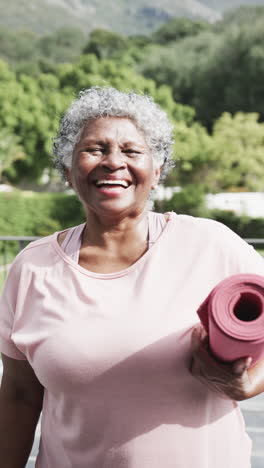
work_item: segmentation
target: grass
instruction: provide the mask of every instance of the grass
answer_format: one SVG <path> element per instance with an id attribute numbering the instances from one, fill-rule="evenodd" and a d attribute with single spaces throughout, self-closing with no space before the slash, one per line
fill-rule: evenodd
<path id="1" fill-rule="evenodd" d="M 1 291 L 7 275 L 7 271 L 5 267 L 4 266 L 11 263 L 15 257 L 15 253 L 11 251 L 4 250 L 3 247 L 3 242 L 0 241 L 0 293 Z"/>
<path id="2" fill-rule="evenodd" d="M 6 252 L 0 251 L 0 267 L 1 267 L 12 262 L 15 257 L 16 254 L 11 252 Z"/>
<path id="3" fill-rule="evenodd" d="M 3 272 L 1 272 L 0 275 L 0 293 L 3 287 L 6 276 L 7 275 Z"/>

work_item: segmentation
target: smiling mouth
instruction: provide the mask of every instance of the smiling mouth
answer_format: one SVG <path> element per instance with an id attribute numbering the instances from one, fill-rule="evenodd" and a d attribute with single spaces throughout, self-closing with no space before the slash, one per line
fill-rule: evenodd
<path id="1" fill-rule="evenodd" d="M 95 185 L 97 188 L 106 189 L 114 189 L 121 188 L 126 189 L 131 185 L 128 181 L 124 180 L 106 180 L 102 179 L 104 180 L 99 180 L 95 181 Z"/>

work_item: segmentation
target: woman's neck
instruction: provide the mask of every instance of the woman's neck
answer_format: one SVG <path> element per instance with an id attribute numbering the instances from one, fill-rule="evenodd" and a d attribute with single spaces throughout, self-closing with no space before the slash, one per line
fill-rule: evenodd
<path id="1" fill-rule="evenodd" d="M 102 219 L 92 213 L 88 213 L 86 219 L 86 224 L 82 238 L 82 246 L 84 247 L 90 245 L 101 247 L 112 250 L 123 248 L 127 245 L 131 245 L 147 241 L 148 237 L 148 212 L 145 211 L 136 216 L 128 216 L 118 220 L 113 219 Z"/>

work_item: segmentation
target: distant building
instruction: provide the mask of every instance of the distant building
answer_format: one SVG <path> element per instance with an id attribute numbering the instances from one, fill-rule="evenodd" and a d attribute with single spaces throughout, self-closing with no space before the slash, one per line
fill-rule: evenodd
<path id="1" fill-rule="evenodd" d="M 208 208 L 212 209 L 217 208 L 223 210 L 233 211 L 240 215 L 247 215 L 251 217 L 264 217 L 264 192 L 240 192 L 236 193 L 229 193 L 207 194 L 207 204 Z"/>
<path id="2" fill-rule="evenodd" d="M 229 211 L 232 211 L 240 215 L 247 215 L 251 217 L 264 217 L 264 192 L 224 192 L 226 193 L 209 194 L 206 196 L 207 204 L 208 209 L 217 209 Z M 169 187 L 159 186 L 155 198 L 159 200 L 165 199 L 169 200 L 174 193 L 181 191 L 180 187 Z"/>
<path id="3" fill-rule="evenodd" d="M 0 192 L 9 192 L 13 191 L 13 189 L 10 185 L 4 184 L 0 184 Z"/>

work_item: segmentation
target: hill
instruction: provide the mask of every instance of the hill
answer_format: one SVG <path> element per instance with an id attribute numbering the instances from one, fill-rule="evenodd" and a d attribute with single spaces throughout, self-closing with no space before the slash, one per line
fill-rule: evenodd
<path id="1" fill-rule="evenodd" d="M 147 34 L 160 26 L 173 16 L 182 16 L 194 19 L 200 19 L 213 22 L 221 18 L 223 10 L 244 4 L 251 5 L 264 5 L 264 0 L 258 0 L 254 2 L 249 0 L 224 0 L 220 2 L 216 0 L 174 0 L 163 0 L 162 4 L 159 0 L 135 0 L 131 3 L 126 0 L 0 0 L 0 25 L 15 30 L 27 29 L 41 35 L 54 31 L 64 26 L 79 27 L 84 33 L 88 33 L 95 28 L 103 28 L 126 34 Z"/>
<path id="2" fill-rule="evenodd" d="M 237 8 L 241 6 L 263 6 L 264 4 L 263 0 L 219 0 L 202 0 L 202 3 L 210 8 L 219 12 L 224 12 L 227 10 Z"/>

